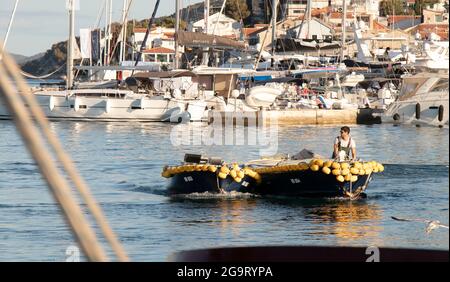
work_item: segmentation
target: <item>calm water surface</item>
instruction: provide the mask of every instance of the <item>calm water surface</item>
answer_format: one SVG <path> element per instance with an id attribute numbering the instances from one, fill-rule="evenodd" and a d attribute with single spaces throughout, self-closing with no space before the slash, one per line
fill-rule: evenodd
<path id="1" fill-rule="evenodd" d="M 332 199 L 321 200 L 260 198 L 240 199 L 172 199 L 164 195 L 166 180 L 160 177 L 162 167 L 167 164 L 175 164 L 183 159 L 185 153 L 200 153 L 221 157 L 228 161 L 243 161 L 260 158 L 260 146 L 172 146 L 170 135 L 176 127 L 167 124 L 113 123 L 70 123 L 51 123 L 53 129 L 70 153 L 132 259 L 139 261 L 165 261 L 175 251 L 222 246 L 278 245 L 365 246 L 404 247 L 449 250 L 449 230 L 437 230 L 427 236 L 424 224 L 395 222 L 390 217 L 422 218 L 439 220 L 447 225 L 449 212 L 449 130 L 436 128 L 395 127 L 391 125 L 363 126 L 354 127 L 352 132 L 358 148 L 359 156 L 367 160 L 375 160 L 387 164 L 385 173 L 376 176 L 368 191 L 368 199 L 355 202 Z M 0 261 L 65 261 L 65 248 L 76 244 L 59 211 L 11 122 L 0 120 Z M 338 131 L 337 127 L 283 127 L 278 129 L 278 152 L 293 154 L 304 147 L 326 156 L 330 155 L 332 142 Z M 197 125 L 188 125 L 183 130 L 199 129 Z"/>

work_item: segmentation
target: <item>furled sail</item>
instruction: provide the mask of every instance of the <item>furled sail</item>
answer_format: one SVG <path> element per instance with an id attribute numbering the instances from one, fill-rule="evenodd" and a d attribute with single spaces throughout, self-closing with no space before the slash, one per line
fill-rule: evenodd
<path id="1" fill-rule="evenodd" d="M 244 42 L 240 42 L 235 40 L 224 37 L 200 33 L 180 31 L 177 35 L 178 44 L 183 46 L 194 47 L 200 47 L 198 48 L 206 47 L 210 47 L 222 49 L 246 49 L 246 46 Z"/>

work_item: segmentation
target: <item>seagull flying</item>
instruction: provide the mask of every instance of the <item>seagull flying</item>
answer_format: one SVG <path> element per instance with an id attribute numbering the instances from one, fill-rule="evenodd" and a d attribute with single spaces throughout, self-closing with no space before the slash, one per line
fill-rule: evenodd
<path id="1" fill-rule="evenodd" d="M 442 224 L 438 221 L 427 220 L 419 219 L 403 219 L 395 217 L 392 217 L 393 220 L 407 222 L 421 222 L 427 224 L 426 230 L 427 234 L 429 234 L 434 230 L 440 228 L 444 228 L 449 229 L 449 226 L 447 225 Z"/>

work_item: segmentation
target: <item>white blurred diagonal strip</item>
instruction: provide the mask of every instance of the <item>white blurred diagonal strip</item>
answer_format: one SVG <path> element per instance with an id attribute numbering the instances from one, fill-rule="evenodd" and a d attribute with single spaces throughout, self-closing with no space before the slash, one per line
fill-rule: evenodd
<path id="1" fill-rule="evenodd" d="M 47 144 L 52 148 L 56 158 L 62 165 L 67 175 L 79 192 L 117 257 L 119 261 L 129 261 L 126 253 L 108 223 L 100 208 L 93 198 L 88 187 L 77 171 L 70 157 L 64 150 L 56 136 L 51 131 L 47 119 L 31 93 L 25 81 L 20 74 L 20 69 L 8 54 L 4 53 L 3 59 L 0 63 L 0 96 L 8 107 L 15 121 L 17 127 L 28 149 L 37 163 L 55 198 L 61 207 L 70 225 L 87 257 L 92 261 L 107 261 L 108 259 L 98 241 L 94 232 L 82 212 L 71 191 L 71 187 L 60 173 L 52 155 L 45 147 L 46 142 L 42 139 L 43 135 L 47 140 Z M 41 133 L 32 121 L 32 116 L 40 127 Z M 17 92 L 11 82 L 16 82 Z M 29 105 L 26 108 L 24 102 Z"/>

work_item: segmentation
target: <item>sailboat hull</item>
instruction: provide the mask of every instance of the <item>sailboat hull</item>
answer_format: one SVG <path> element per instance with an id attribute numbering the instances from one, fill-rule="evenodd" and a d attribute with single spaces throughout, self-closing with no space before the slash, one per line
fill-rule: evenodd
<path id="1" fill-rule="evenodd" d="M 165 114 L 174 108 L 178 108 L 187 114 L 179 114 L 180 118 L 166 120 L 173 122 L 202 121 L 207 114 L 205 111 L 206 107 L 206 103 L 202 101 L 191 100 L 183 101 L 171 100 L 157 97 L 153 98 L 140 98 L 138 99 L 125 97 L 100 97 L 78 96 L 68 96 L 64 94 L 54 93 L 50 93 L 34 94 L 37 101 L 47 118 L 51 120 L 93 121 L 126 121 L 157 122 L 162 121 Z M 11 117 L 4 104 L 0 104 L 0 119 L 10 119 Z"/>

